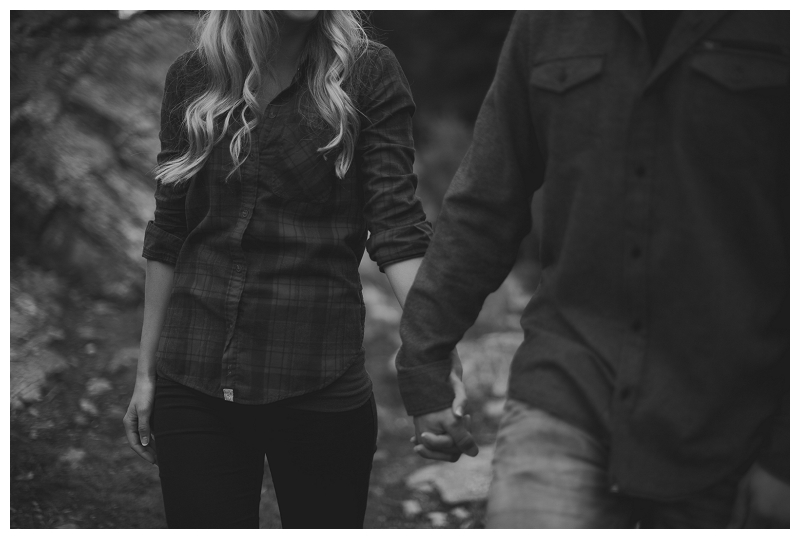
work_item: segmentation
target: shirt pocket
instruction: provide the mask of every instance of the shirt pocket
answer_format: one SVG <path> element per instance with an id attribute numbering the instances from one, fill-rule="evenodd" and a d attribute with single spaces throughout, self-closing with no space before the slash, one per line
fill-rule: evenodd
<path id="1" fill-rule="evenodd" d="M 269 163 L 262 163 L 262 170 L 266 170 L 268 183 L 274 194 L 285 200 L 290 201 L 321 203 L 326 201 L 331 197 L 335 183 L 335 160 L 338 154 L 336 148 L 323 154 L 317 150 L 327 144 L 327 140 L 322 132 L 315 132 L 310 128 L 301 124 L 292 122 L 285 125 L 274 145 L 275 150 L 268 153 Z"/>
<path id="2" fill-rule="evenodd" d="M 547 156 L 554 152 L 574 152 L 582 148 L 592 147 L 602 135 L 602 127 L 607 110 L 597 104 L 605 100 L 603 78 L 605 58 L 601 53 L 551 59 L 534 65 L 529 72 L 528 85 L 531 117 L 542 154 Z"/>
<path id="3" fill-rule="evenodd" d="M 707 181 L 713 181 L 728 193 L 735 184 L 740 190 L 759 189 L 761 185 L 770 185 L 769 178 L 784 178 L 783 168 L 788 166 L 789 116 L 789 70 L 788 57 L 755 44 L 739 44 L 732 46 L 716 40 L 707 40 L 700 43 L 688 60 L 688 76 L 680 94 L 682 115 L 680 138 L 686 152 L 705 167 Z"/>
<path id="4" fill-rule="evenodd" d="M 529 83 L 532 87 L 559 94 L 563 94 L 576 87 L 597 77 L 602 73 L 604 60 L 603 56 L 588 56 L 567 58 L 552 60 L 534 66 L 530 74 Z"/>
<path id="5" fill-rule="evenodd" d="M 708 40 L 703 42 L 698 52 L 691 61 L 691 66 L 693 70 L 728 90 L 734 92 L 742 92 L 763 90 L 787 86 L 789 82 L 789 67 L 788 58 L 782 54 L 749 47 L 745 45 L 731 46 L 718 41 Z"/>

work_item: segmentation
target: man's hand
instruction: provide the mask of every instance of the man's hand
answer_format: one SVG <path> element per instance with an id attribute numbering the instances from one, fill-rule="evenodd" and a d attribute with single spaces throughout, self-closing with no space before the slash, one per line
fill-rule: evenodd
<path id="1" fill-rule="evenodd" d="M 774 476 L 756 462 L 740 482 L 738 491 L 729 528 L 788 528 L 790 522 L 789 485 Z"/>
<path id="2" fill-rule="evenodd" d="M 428 459 L 456 462 L 462 453 L 475 457 L 478 453 L 478 448 L 469 432 L 470 424 L 470 415 L 464 415 L 464 406 L 466 402 L 466 394 L 463 382 L 461 381 L 462 369 L 460 359 L 454 349 L 452 354 L 453 368 L 450 374 L 450 382 L 454 390 L 455 396 L 451 408 L 415 417 L 415 436 L 411 441 L 416 444 L 414 450 L 420 455 Z"/>

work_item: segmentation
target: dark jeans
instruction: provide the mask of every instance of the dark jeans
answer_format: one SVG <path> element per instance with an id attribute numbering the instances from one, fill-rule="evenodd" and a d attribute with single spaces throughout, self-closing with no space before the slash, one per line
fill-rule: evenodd
<path id="1" fill-rule="evenodd" d="M 152 419 L 167 523 L 170 528 L 258 528 L 260 495 L 266 455 L 275 487 L 283 528 L 362 528 L 366 508 L 369 480 L 377 436 L 377 420 L 374 397 L 360 407 L 351 411 L 326 413 L 291 409 L 278 404 L 248 405 L 226 402 L 160 377 L 156 384 L 154 411 Z"/>

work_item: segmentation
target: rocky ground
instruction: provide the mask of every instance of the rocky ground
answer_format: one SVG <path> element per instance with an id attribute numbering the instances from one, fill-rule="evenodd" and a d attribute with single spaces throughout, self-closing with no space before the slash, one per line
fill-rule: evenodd
<path id="1" fill-rule="evenodd" d="M 29 271 L 30 278 L 12 290 L 11 522 L 11 528 L 156 528 L 165 526 L 157 469 L 137 457 L 127 446 L 121 424 L 133 384 L 142 312 L 141 307 L 88 299 L 76 293 L 64 295 L 55 276 Z M 477 459 L 463 458 L 456 464 L 437 464 L 419 458 L 411 450 L 412 423 L 405 414 L 396 385 L 393 357 L 399 343 L 397 332 L 400 311 L 382 275 L 369 263 L 361 265 L 368 316 L 365 340 L 370 375 L 373 379 L 379 414 L 379 448 L 375 456 L 365 528 L 482 528 L 492 446 L 505 391 L 505 378 L 511 354 L 521 340 L 517 318 L 527 295 L 513 276 L 486 303 L 480 318 L 459 347 L 473 414 L 475 435 L 483 450 Z M 281 527 L 271 481 L 267 471 L 262 492 L 262 527 Z M 49 301 L 35 302 L 32 297 L 51 297 Z M 51 288 L 49 296 L 40 289 Z"/>

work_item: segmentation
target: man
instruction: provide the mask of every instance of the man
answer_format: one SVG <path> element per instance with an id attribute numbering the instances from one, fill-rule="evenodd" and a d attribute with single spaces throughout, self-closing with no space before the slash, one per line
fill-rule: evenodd
<path id="1" fill-rule="evenodd" d="M 519 244 L 531 227 L 530 202 L 534 191 L 542 190 L 541 281 L 521 320 L 526 335 L 512 362 L 508 401 L 498 435 L 487 517 L 489 527 L 704 527 L 788 525 L 789 420 L 789 87 L 789 15 L 772 12 L 553 12 L 516 14 L 500 58 L 497 72 L 475 126 L 474 141 L 448 191 L 431 244 L 406 302 L 401 328 L 403 344 L 397 360 L 401 392 L 409 414 L 415 416 L 419 454 L 447 461 L 477 450 L 452 396 L 450 351 L 474 321 L 486 296 L 498 287 L 512 267 Z"/>

